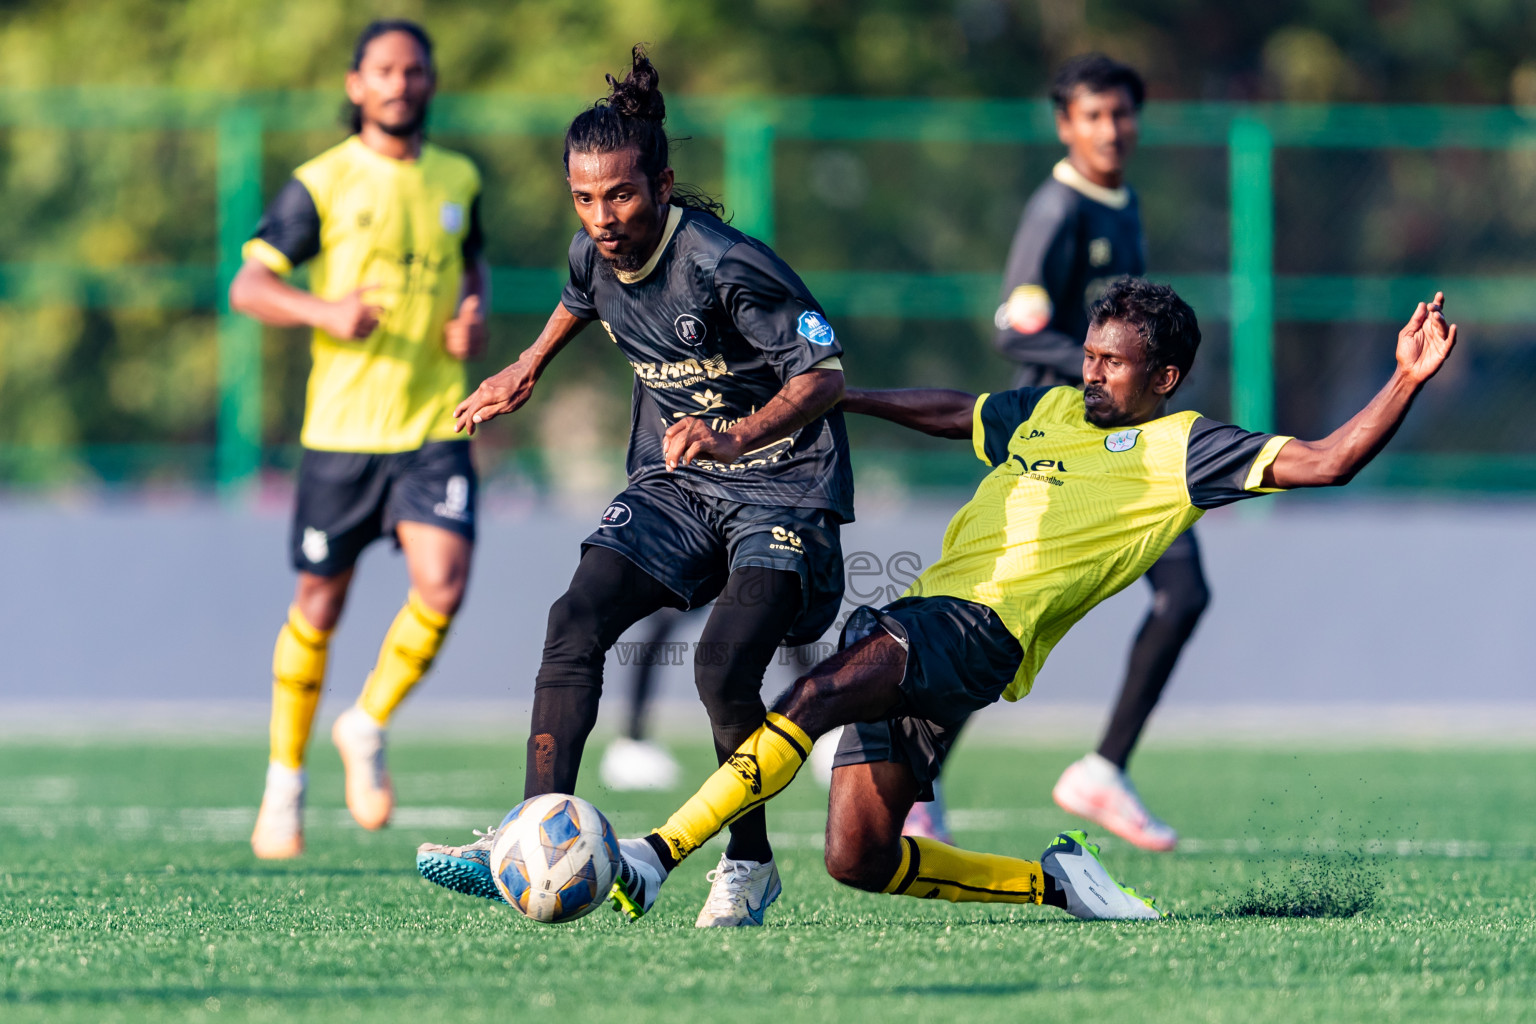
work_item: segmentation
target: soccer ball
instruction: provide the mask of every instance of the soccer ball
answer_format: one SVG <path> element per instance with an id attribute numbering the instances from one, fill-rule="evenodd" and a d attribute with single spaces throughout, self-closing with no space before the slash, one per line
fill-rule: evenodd
<path id="1" fill-rule="evenodd" d="M 498 830 L 489 858 L 495 885 L 507 902 L 530 919 L 541 923 L 556 923 L 574 920 L 590 912 L 607 898 L 619 863 L 618 841 L 610 824 L 592 804 L 577 797 L 563 794 L 546 794 L 524 801 L 507 814 Z"/>

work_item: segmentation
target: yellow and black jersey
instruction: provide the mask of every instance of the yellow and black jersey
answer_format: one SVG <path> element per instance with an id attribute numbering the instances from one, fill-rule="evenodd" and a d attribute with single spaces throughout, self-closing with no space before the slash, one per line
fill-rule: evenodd
<path id="1" fill-rule="evenodd" d="M 1071 387 L 1021 389 L 979 397 L 973 413 L 973 445 L 977 457 L 994 468 L 947 527 L 940 557 L 906 592 L 911 596 L 951 596 L 990 606 L 1019 640 L 1025 657 L 1004 699 L 1024 697 L 1055 644 L 1089 609 L 1139 579 L 1166 548 L 1207 510 L 1273 490 L 1262 487 L 1263 472 L 1290 437 L 1250 432 L 1186 411 L 1127 428 L 1100 428 L 1086 421 L 1083 394 Z"/>
<path id="2" fill-rule="evenodd" d="M 395 160 L 375 152 L 354 136 L 301 166 L 268 208 L 243 253 L 283 275 L 310 260 L 310 289 L 321 298 L 335 299 L 361 286 L 374 286 L 364 300 L 383 308 L 379 326 L 366 341 L 336 339 L 316 329 L 301 442 L 309 449 L 371 453 L 402 452 L 454 436 L 451 412 L 467 391 L 463 366 L 444 349 L 444 326 L 457 312 L 465 264 L 478 258 L 483 241 L 478 221 L 479 172 L 467 157 L 426 143 L 415 162 Z"/>

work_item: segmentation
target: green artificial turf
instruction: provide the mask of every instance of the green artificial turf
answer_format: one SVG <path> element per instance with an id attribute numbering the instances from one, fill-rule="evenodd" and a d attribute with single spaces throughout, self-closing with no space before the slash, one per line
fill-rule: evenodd
<path id="1" fill-rule="evenodd" d="M 825 795 L 805 776 L 769 810 L 786 888 L 765 929 L 720 932 L 692 928 L 718 848 L 713 845 L 677 872 L 651 916 L 628 926 L 605 909 L 569 926 L 533 926 L 505 907 L 454 895 L 420 881 L 412 867 L 417 842 L 467 840 L 470 827 L 491 825 L 520 797 L 522 739 L 502 745 L 401 742 L 391 756 L 402 807 L 395 827 L 367 835 L 347 821 L 333 752 L 319 742 L 311 777 L 308 855 L 296 863 L 257 863 L 245 845 L 265 764 L 260 745 L 159 742 L 14 746 L 0 750 L 0 1021 L 142 1020 L 609 1021 L 1225 1021 L 1536 1020 L 1536 754 L 1526 751 L 1305 752 L 1147 749 L 1134 765 L 1144 796 L 1187 837 L 1180 853 L 1154 856 L 1108 841 L 1103 856 L 1122 881 L 1155 895 L 1172 916 L 1162 923 L 1079 923 L 1050 908 L 943 904 L 845 891 L 825 877 L 818 855 Z M 1036 858 L 1053 832 L 1077 824 L 1049 803 L 1049 784 L 1076 752 L 975 743 L 959 749 L 947 790 L 962 845 Z M 608 812 L 623 835 L 659 822 L 684 794 L 618 795 L 598 789 L 590 765 L 583 794 Z M 703 777 L 707 751 L 685 750 L 690 783 Z"/>

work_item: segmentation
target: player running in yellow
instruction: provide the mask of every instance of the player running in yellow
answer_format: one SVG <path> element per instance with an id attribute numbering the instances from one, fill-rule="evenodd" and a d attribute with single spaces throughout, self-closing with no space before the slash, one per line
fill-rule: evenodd
<path id="1" fill-rule="evenodd" d="M 1093 305 L 1082 365 L 1085 389 L 1028 387 L 981 397 L 949 390 L 846 391 L 845 407 L 940 437 L 970 438 L 976 456 L 994 468 L 947 528 L 940 558 L 893 605 L 858 609 L 844 630 L 842 650 L 801 678 L 775 704 L 766 721 L 665 825 L 645 838 L 621 841 L 622 862 L 614 900 L 632 918 L 648 911 L 669 871 L 739 815 L 764 804 L 792 781 L 817 736 L 846 723 L 834 768 L 824 862 L 835 879 L 862 890 L 963 902 L 1045 903 L 1084 918 L 1148 918 L 1160 916 L 1148 900 L 1115 883 L 1079 830 L 1058 834 L 1038 862 L 962 850 L 934 840 L 900 835 L 905 815 L 937 775 L 960 721 L 988 703 L 1025 696 L 1052 648 L 1091 607 L 1135 581 L 1205 510 L 1274 490 L 1344 485 L 1383 448 L 1403 420 L 1415 396 L 1452 350 L 1458 333 L 1441 316 L 1442 294 L 1419 306 L 1397 340 L 1397 372 L 1363 410 L 1324 440 L 1310 442 L 1244 430 L 1188 412 L 1167 415 L 1166 402 L 1189 371 L 1200 337 L 1194 312 L 1167 287 L 1122 277 Z"/>
<path id="2" fill-rule="evenodd" d="M 422 128 L 436 82 L 430 39 L 418 25 L 403 21 L 376 21 L 360 34 L 345 86 L 354 114 L 352 136 L 299 168 L 265 211 L 229 293 L 232 307 L 269 325 L 313 327 L 312 355 L 291 546 L 298 587 L 275 648 L 271 751 L 265 791 L 251 843 L 258 858 L 289 858 L 303 853 L 304 756 L 324 680 L 328 643 L 343 607 L 359 553 L 372 541 L 391 534 L 405 554 L 412 587 L 356 703 L 337 719 L 332 735 L 346 769 L 346 803 L 359 824 L 374 830 L 387 824 L 395 801 L 384 760 L 384 734 L 390 715 L 429 669 L 464 595 L 475 532 L 476 478 L 467 441 L 454 438 L 453 410 L 466 388 L 463 362 L 484 349 L 487 280 L 477 208 L 481 177 L 469 159 L 425 142 Z M 305 261 L 310 265 L 310 291 L 286 283 L 284 277 Z"/>

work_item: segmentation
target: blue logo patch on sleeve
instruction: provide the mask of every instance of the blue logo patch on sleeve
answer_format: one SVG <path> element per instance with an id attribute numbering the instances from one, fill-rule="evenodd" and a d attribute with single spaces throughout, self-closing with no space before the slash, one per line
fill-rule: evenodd
<path id="1" fill-rule="evenodd" d="M 797 332 L 812 344 L 822 346 L 830 346 L 836 342 L 835 332 L 824 316 L 814 311 L 805 311 L 798 319 Z"/>

